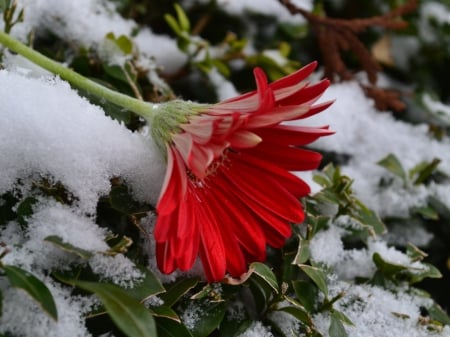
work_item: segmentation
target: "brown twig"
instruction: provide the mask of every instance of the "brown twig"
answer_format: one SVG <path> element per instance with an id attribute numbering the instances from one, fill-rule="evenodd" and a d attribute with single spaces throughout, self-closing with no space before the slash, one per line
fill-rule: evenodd
<path id="1" fill-rule="evenodd" d="M 399 18 L 403 15 L 414 11 L 417 6 L 417 0 L 410 0 L 405 4 L 394 9 L 383 15 L 366 18 L 346 19 L 329 18 L 324 15 L 315 14 L 298 7 L 289 0 L 278 0 L 293 14 L 300 14 L 309 22 L 317 38 L 318 45 L 323 58 L 324 70 L 324 75 L 333 81 L 337 79 L 346 80 L 353 78 L 353 74 L 347 67 L 341 55 L 342 52 L 351 52 L 356 56 L 360 63 L 362 68 L 366 73 L 371 87 L 364 87 L 366 94 L 374 99 L 378 107 L 389 107 L 395 110 L 399 110 L 403 103 L 399 100 L 399 96 L 386 91 L 383 89 L 374 87 L 377 80 L 377 73 L 381 70 L 381 66 L 368 49 L 361 41 L 358 36 L 369 28 L 376 26 L 388 29 L 401 29 L 406 27 L 408 23 Z"/>

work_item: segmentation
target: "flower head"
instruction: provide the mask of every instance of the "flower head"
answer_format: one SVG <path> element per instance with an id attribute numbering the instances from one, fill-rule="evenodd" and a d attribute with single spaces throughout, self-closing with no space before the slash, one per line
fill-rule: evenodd
<path id="1" fill-rule="evenodd" d="M 314 104 L 330 83 L 326 80 L 311 85 L 302 81 L 316 68 L 316 63 L 312 63 L 290 75 L 269 84 L 263 70 L 254 69 L 257 90 L 213 105 L 203 105 L 178 101 L 169 103 L 164 113 L 156 115 L 151 122 L 154 135 L 167 152 L 167 170 L 157 207 L 158 217 L 155 229 L 157 264 L 163 272 L 170 273 L 177 269 L 189 270 L 199 255 L 208 281 L 219 281 L 228 273 L 235 277 L 245 273 L 249 262 L 264 261 L 266 256 L 266 244 L 279 249 L 291 234 L 291 225 L 300 223 L 305 219 L 300 199 L 311 191 L 309 186 L 290 171 L 314 170 L 320 163 L 321 155 L 301 147 L 323 136 L 333 134 L 328 128 L 286 125 L 282 122 L 302 119 L 326 109 L 331 103 Z"/>

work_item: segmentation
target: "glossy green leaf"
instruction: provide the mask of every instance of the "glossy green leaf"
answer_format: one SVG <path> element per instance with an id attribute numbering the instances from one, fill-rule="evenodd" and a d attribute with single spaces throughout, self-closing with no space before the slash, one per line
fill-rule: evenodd
<path id="1" fill-rule="evenodd" d="M 199 280 L 198 278 L 183 278 L 178 281 L 166 287 L 166 292 L 160 296 L 163 301 L 165 306 L 172 306 L 190 290 L 198 284 Z"/>
<path id="2" fill-rule="evenodd" d="M 124 54 L 128 55 L 132 53 L 133 49 L 133 42 L 125 35 L 120 35 L 115 41 L 117 45 L 122 51 Z"/>
<path id="3" fill-rule="evenodd" d="M 407 175 L 402 165 L 396 156 L 392 154 L 390 154 L 378 162 L 377 163 L 377 164 L 383 167 L 395 175 L 399 177 L 406 183 Z"/>
<path id="4" fill-rule="evenodd" d="M 190 23 L 189 19 L 181 6 L 175 3 L 174 7 L 177 14 L 177 17 L 180 29 L 182 30 L 180 31 L 189 32 L 190 30 Z"/>
<path id="5" fill-rule="evenodd" d="M 266 281 L 259 277 L 251 277 L 248 281 L 250 291 L 253 296 L 252 298 L 254 302 L 252 305 L 254 306 L 257 312 L 262 313 L 267 309 L 268 303 L 270 299 L 274 293 L 272 288 L 268 285 Z"/>
<path id="6" fill-rule="evenodd" d="M 130 337 L 152 337 L 156 336 L 156 327 L 154 319 L 149 310 L 141 303 L 130 295 L 124 290 L 113 284 L 89 282 L 77 280 L 60 279 L 64 282 L 75 286 L 87 291 L 94 293 L 101 301 L 110 317 L 119 329 L 126 335 Z"/>
<path id="7" fill-rule="evenodd" d="M 191 337 L 193 336 L 189 330 L 188 330 L 184 324 L 175 321 L 171 319 L 157 317 L 156 321 L 158 337 Z"/>
<path id="8" fill-rule="evenodd" d="M 328 290 L 326 280 L 326 276 L 323 270 L 317 267 L 315 267 L 308 265 L 299 265 L 299 266 L 311 279 L 322 292 L 327 296 L 328 294 Z"/>
<path id="9" fill-rule="evenodd" d="M 438 305 L 437 304 L 433 304 L 431 307 L 427 308 L 430 318 L 431 318 L 438 321 L 442 323 L 450 326 L 450 318 L 446 312 Z"/>
<path id="10" fill-rule="evenodd" d="M 386 230 L 385 224 L 384 224 L 376 213 L 368 208 L 361 202 L 358 200 L 354 200 L 356 207 L 357 205 L 357 210 L 358 216 L 361 221 L 364 225 L 370 226 L 374 233 L 374 234 L 378 235 L 383 234 Z"/>
<path id="11" fill-rule="evenodd" d="M 300 236 L 298 236 L 299 240 L 299 242 L 296 255 L 292 263 L 293 264 L 297 265 L 306 263 L 309 259 L 310 257 L 309 244 L 308 240 L 304 239 Z"/>
<path id="12" fill-rule="evenodd" d="M 165 289 L 158 278 L 147 268 L 143 267 L 138 267 L 139 271 L 144 274 L 143 280 L 136 284 L 130 289 L 126 289 L 127 293 L 136 299 L 141 302 L 146 300 L 151 297 L 165 292 Z"/>
<path id="13" fill-rule="evenodd" d="M 343 324 L 339 318 L 340 317 L 333 312 L 332 312 L 330 316 L 330 320 L 329 335 L 331 337 L 348 337 L 348 335 Z"/>
<path id="14" fill-rule="evenodd" d="M 181 35 L 182 31 L 177 21 L 172 15 L 168 14 L 167 14 L 163 16 L 165 20 L 173 31 L 178 35 Z"/>
<path id="15" fill-rule="evenodd" d="M 425 269 L 421 270 L 413 270 L 409 273 L 410 279 L 409 277 L 409 281 L 411 284 L 419 282 L 426 278 L 441 278 L 442 276 L 441 272 L 434 266 L 430 264 L 421 262 Z"/>
<path id="16" fill-rule="evenodd" d="M 415 207 L 411 210 L 414 212 L 421 215 L 422 216 L 426 219 L 435 220 L 439 220 L 439 213 L 435 210 L 432 208 L 428 206 L 424 206 L 422 207 Z"/>
<path id="17" fill-rule="evenodd" d="M 69 243 L 64 242 L 62 238 L 58 236 L 53 235 L 51 236 L 47 236 L 44 240 L 44 241 L 52 243 L 52 244 L 61 249 L 67 252 L 77 255 L 83 259 L 88 259 L 93 256 L 93 253 L 83 249 L 76 247 L 73 245 Z"/>
<path id="18" fill-rule="evenodd" d="M 15 266 L 3 265 L 2 267 L 11 285 L 11 286 L 25 290 L 34 300 L 36 300 L 46 313 L 48 313 L 53 319 L 57 320 L 57 309 L 52 295 L 49 290 L 44 283 L 37 278 L 29 272 Z"/>
<path id="19" fill-rule="evenodd" d="M 175 321 L 180 323 L 182 321 L 181 320 L 176 312 L 171 308 L 165 305 L 161 305 L 161 306 L 150 307 L 154 317 L 163 318 Z"/>
<path id="20" fill-rule="evenodd" d="M 18 217 L 18 221 L 21 226 L 24 227 L 27 225 L 27 220 L 25 219 L 33 214 L 33 206 L 37 201 L 37 199 L 33 197 L 28 197 L 23 200 L 20 203 L 17 208 L 16 212 Z"/>
<path id="21" fill-rule="evenodd" d="M 318 291 L 316 287 L 310 282 L 303 280 L 293 280 L 292 284 L 295 294 L 298 300 L 309 312 L 313 312 L 317 301 Z"/>
<path id="22" fill-rule="evenodd" d="M 291 315 L 297 319 L 301 322 L 308 326 L 309 326 L 313 325 L 311 317 L 307 311 L 306 310 L 299 307 L 290 306 L 286 306 L 286 307 L 279 308 L 278 311 L 286 312 L 287 313 Z"/>
<path id="23" fill-rule="evenodd" d="M 275 275 L 271 269 L 266 265 L 262 263 L 257 262 L 253 262 L 255 263 L 250 264 L 249 270 L 260 277 L 277 293 L 279 292 L 279 287 L 278 282 Z"/>
<path id="24" fill-rule="evenodd" d="M 424 183 L 436 169 L 439 164 L 440 164 L 441 160 L 438 158 L 434 158 L 431 162 L 427 163 L 426 162 L 416 165 L 410 172 L 410 176 L 416 176 L 415 181 L 414 179 L 414 184 L 417 185 Z"/>
<path id="25" fill-rule="evenodd" d="M 408 267 L 403 265 L 395 264 L 384 260 L 379 253 L 374 253 L 372 258 L 378 270 L 388 277 L 392 277 L 395 274 L 405 270 L 409 268 Z"/>
<path id="26" fill-rule="evenodd" d="M 239 336 L 245 332 L 251 325 L 253 322 L 252 320 L 248 319 L 241 321 L 231 320 L 225 319 L 221 322 L 220 327 L 220 337 L 235 337 Z"/>
<path id="27" fill-rule="evenodd" d="M 207 300 L 202 300 L 198 302 L 198 306 L 199 310 L 196 313 L 196 318 L 194 324 L 189 324 L 188 328 L 190 331 L 193 337 L 205 337 L 210 335 L 213 331 L 219 327 L 224 317 L 226 310 L 226 302 L 214 302 Z"/>
<path id="28" fill-rule="evenodd" d="M 346 316 L 343 312 L 339 311 L 333 309 L 333 315 L 341 321 L 342 323 L 353 326 L 354 325 L 353 323 L 348 316 Z"/>

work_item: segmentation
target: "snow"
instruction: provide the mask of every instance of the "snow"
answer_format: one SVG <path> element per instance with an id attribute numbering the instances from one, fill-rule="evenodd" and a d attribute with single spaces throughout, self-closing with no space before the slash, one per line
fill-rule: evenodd
<path id="1" fill-rule="evenodd" d="M 63 184 L 74 195 L 74 200 L 82 213 L 94 214 L 99 196 L 109 193 L 110 179 L 116 176 L 123 176 L 130 184 L 137 195 L 144 199 L 155 203 L 158 197 L 164 170 L 164 161 L 149 137 L 131 132 L 117 122 L 106 116 L 102 110 L 81 97 L 64 82 L 54 78 L 31 79 L 8 71 L 0 71 L 0 84 L 3 89 L 0 93 L 2 122 L 0 126 L 0 152 L 5 159 L 0 161 L 0 192 L 7 191 L 18 179 L 26 181 L 32 174 L 37 172 Z"/>
<path id="2" fill-rule="evenodd" d="M 428 133 L 428 126 L 423 124 L 413 125 L 397 120 L 390 114 L 378 111 L 374 108 L 373 101 L 366 98 L 362 90 L 356 82 L 346 82 L 333 85 L 324 93 L 323 101 L 336 100 L 332 106 L 325 111 L 300 123 L 314 125 L 329 125 L 337 133 L 331 137 L 323 137 L 314 143 L 314 148 L 352 155 L 350 161 L 341 165 L 342 173 L 352 178 L 354 182 L 352 186 L 358 197 L 370 208 L 377 212 L 381 217 L 390 216 L 404 217 L 408 215 L 410 208 L 424 206 L 429 195 L 439 196 L 446 205 L 450 206 L 450 187 L 448 183 L 428 186 L 403 186 L 403 182 L 375 163 L 393 153 L 407 171 L 423 161 L 429 162 L 436 158 L 442 159 L 438 168 L 448 175 L 450 168 L 449 137 L 440 141 L 433 139 Z M 384 189 L 379 186 L 380 180 L 384 177 L 394 178 L 393 187 Z"/>
<path id="3" fill-rule="evenodd" d="M 0 334 L 7 331 L 16 336 L 55 337 L 67 336 L 74 337 L 88 337 L 92 335 L 86 329 L 83 315 L 89 312 L 97 302 L 92 296 L 90 297 L 72 296 L 70 288 L 63 288 L 48 280 L 46 284 L 55 299 L 56 305 L 58 312 L 58 320 L 56 321 L 46 314 L 30 296 L 20 289 L 10 287 L 2 290 L 3 298 L 4 303 L 9 303 L 3 307 L 0 318 Z"/>
<path id="4" fill-rule="evenodd" d="M 344 249 L 342 238 L 348 233 L 340 226 L 347 221 L 340 218 L 334 223 L 330 224 L 329 228 L 316 234 L 312 239 L 310 243 L 310 251 L 312 260 L 316 262 L 320 262 L 332 268 L 333 272 L 343 280 L 351 280 L 357 277 L 361 277 L 368 278 L 372 277 L 376 270 L 376 266 L 372 260 L 372 256 L 377 253 L 381 256 L 383 260 L 392 264 L 400 265 L 417 270 L 428 270 L 427 266 L 419 262 L 412 262 L 408 256 L 402 252 L 394 248 L 387 245 L 387 241 L 376 238 L 369 238 L 367 248 L 355 249 Z"/>
<path id="5" fill-rule="evenodd" d="M 394 293 L 380 288 L 367 285 L 350 285 L 344 282 L 336 282 L 330 289 L 331 297 L 345 291 L 345 296 L 340 300 L 335 303 L 335 309 L 341 311 L 348 316 L 355 326 L 344 325 L 349 336 L 354 337 L 394 337 L 403 336 L 414 337 L 437 336 L 450 336 L 450 330 L 447 325 L 440 333 L 435 333 L 428 331 L 426 326 L 421 324 L 420 311 L 420 307 L 430 307 L 430 300 L 403 292 L 399 294 Z M 328 336 L 329 318 L 328 314 L 318 314 L 313 318 L 317 328 L 324 336 Z"/>
<path id="6" fill-rule="evenodd" d="M 269 329 L 262 324 L 262 322 L 258 321 L 254 321 L 248 329 L 243 333 L 237 336 L 240 337 L 273 337 L 273 335 Z"/>
<path id="7" fill-rule="evenodd" d="M 304 24 L 305 22 L 304 18 L 299 15 L 294 16 L 290 14 L 288 10 L 282 5 L 279 2 L 270 0 L 260 0 L 256 1 L 252 0 L 220 0 L 216 2 L 221 8 L 231 14 L 241 15 L 246 12 L 251 13 L 257 13 L 263 15 L 274 17 L 278 22 L 294 24 Z M 300 8 L 307 10 L 312 10 L 313 6 L 313 2 L 309 0 L 296 0 L 291 2 Z M 208 0 L 191 0 L 187 2 L 187 7 L 195 3 L 204 3 Z"/>

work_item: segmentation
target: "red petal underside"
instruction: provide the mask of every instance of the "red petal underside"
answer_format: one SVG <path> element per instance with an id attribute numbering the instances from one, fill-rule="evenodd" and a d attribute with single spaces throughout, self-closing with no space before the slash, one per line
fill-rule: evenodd
<path id="1" fill-rule="evenodd" d="M 220 281 L 224 277 L 226 270 L 226 253 L 221 234 L 218 228 L 217 220 L 213 210 L 210 210 L 208 201 L 203 194 L 201 189 L 199 189 L 197 195 L 203 203 L 196 210 L 197 219 L 201 225 L 200 238 L 201 238 L 200 245 L 200 256 L 205 273 L 206 276 L 209 282 Z"/>
<path id="2" fill-rule="evenodd" d="M 222 190 L 230 188 L 228 181 L 220 181 L 222 176 L 216 176 L 213 180 L 210 191 L 214 191 L 216 206 L 220 214 L 219 218 L 222 219 L 220 229 L 228 235 L 233 234 L 247 254 L 252 257 L 252 261 L 261 261 L 265 259 L 266 241 L 264 234 L 261 228 L 261 223 L 260 218 L 249 212 L 245 206 L 242 206 L 242 200 L 238 198 L 227 190 Z M 216 205 L 219 203 L 220 207 Z"/>
<path id="3" fill-rule="evenodd" d="M 186 172 L 182 160 L 177 151 L 167 146 L 167 167 L 162 190 L 157 206 L 158 215 L 170 214 L 178 205 L 179 200 L 182 200 L 183 196 L 186 191 L 186 185 L 187 181 Z"/>
<path id="4" fill-rule="evenodd" d="M 269 85 L 271 89 L 275 91 L 279 89 L 280 89 L 294 85 L 308 77 L 315 69 L 317 67 L 317 63 L 318 62 L 314 61 L 305 66 L 293 73 L 273 82 Z"/>
<path id="5" fill-rule="evenodd" d="M 323 103 L 322 103 L 312 106 L 308 112 L 300 116 L 299 119 L 303 119 L 314 115 L 326 109 L 334 103 L 334 101 L 328 101 Z"/>
<path id="6" fill-rule="evenodd" d="M 304 197 L 310 193 L 310 189 L 309 185 L 295 175 L 273 163 L 265 161 L 256 157 L 254 157 L 247 153 L 245 153 L 245 160 L 241 160 L 235 159 L 238 164 L 244 166 L 239 170 L 251 170 L 257 167 L 259 174 L 263 174 L 261 181 L 264 181 L 265 176 L 268 175 L 274 178 L 288 191 L 297 198 Z M 237 155 L 234 157 L 238 157 L 241 155 Z"/>
<path id="7" fill-rule="evenodd" d="M 275 163 L 282 168 L 289 171 L 300 171 L 317 169 L 323 156 L 319 153 L 301 148 L 289 147 L 288 146 L 282 147 L 262 142 L 257 147 L 245 150 L 250 154 L 260 158 L 264 158 L 271 162 Z"/>
<path id="8" fill-rule="evenodd" d="M 165 274 L 169 274 L 176 270 L 177 267 L 175 263 L 175 257 L 170 254 L 169 249 L 169 243 L 167 242 L 156 242 L 156 253 L 157 265 L 160 270 Z"/>
<path id="9" fill-rule="evenodd" d="M 276 125 L 276 126 L 254 130 L 254 132 L 262 138 L 264 142 L 276 145 L 280 145 L 289 146 L 287 145 L 301 146 L 309 144 L 321 137 L 333 134 L 333 131 L 329 130 L 327 126 L 319 128 L 316 128 L 304 126 L 282 125 Z"/>
<path id="10" fill-rule="evenodd" d="M 297 105 L 310 103 L 307 105 L 309 105 L 320 97 L 323 93 L 329 86 L 330 82 L 329 80 L 323 80 L 313 85 L 310 85 L 306 87 L 301 89 L 297 92 L 281 100 L 277 100 L 276 104 L 284 106 L 285 105 Z"/>
<path id="11" fill-rule="evenodd" d="M 267 174 L 262 180 L 261 173 L 257 168 L 248 171 L 236 162 L 231 164 L 229 170 L 225 169 L 221 170 L 226 178 L 235 188 L 229 187 L 229 189 L 242 198 L 246 196 L 256 204 L 262 206 L 263 212 L 257 213 L 262 217 L 267 216 L 266 222 L 272 218 L 272 213 L 288 221 L 295 222 L 301 221 L 302 217 L 300 210 L 301 206 L 300 202 L 273 177 Z M 252 210 L 257 207 L 251 206 Z"/>
<path id="12" fill-rule="evenodd" d="M 226 266 L 231 275 L 235 276 L 239 276 L 246 272 L 247 266 L 243 253 L 238 241 L 237 236 L 240 230 L 232 215 L 236 211 L 240 212 L 240 209 L 236 209 L 236 206 L 227 204 L 224 200 L 219 197 L 217 191 L 210 189 L 208 195 L 208 200 L 211 210 L 213 210 L 215 215 L 218 220 L 218 227 L 226 249 Z M 262 241 L 265 250 L 265 241 L 261 232 L 261 237 L 256 239 L 257 240 Z M 252 236 L 246 238 L 246 240 L 255 240 Z M 227 208 L 227 206 L 231 206 L 231 208 Z"/>
<path id="13" fill-rule="evenodd" d="M 246 128 L 250 129 L 254 129 L 276 125 L 284 121 L 286 121 L 298 119 L 309 112 L 309 106 L 281 106 L 272 108 L 269 112 L 262 114 L 256 114 L 250 117 L 247 124 L 246 123 Z"/>
<path id="14" fill-rule="evenodd" d="M 243 208 L 247 208 L 253 215 L 251 217 L 255 218 L 258 225 L 261 229 L 267 243 L 268 244 L 274 247 L 279 247 L 284 244 L 286 238 L 291 235 L 291 227 L 289 221 L 279 216 L 271 210 L 259 203 L 253 198 L 237 188 L 232 187 L 227 177 L 219 180 L 222 180 L 224 185 L 229 189 L 228 193 L 232 193 L 235 198 L 239 200 L 239 213 Z M 304 216 L 300 204 L 297 208 L 298 215 L 296 217 L 300 222 L 304 220 Z M 272 191 L 273 196 L 276 196 L 276 192 Z"/>

